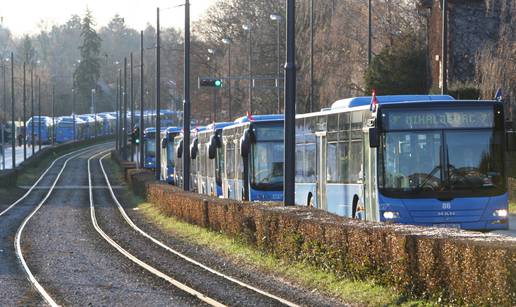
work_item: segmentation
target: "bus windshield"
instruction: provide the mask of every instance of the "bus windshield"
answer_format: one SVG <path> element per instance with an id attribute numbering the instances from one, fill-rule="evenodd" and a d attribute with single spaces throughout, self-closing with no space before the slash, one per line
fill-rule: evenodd
<path id="1" fill-rule="evenodd" d="M 283 141 L 264 141 L 262 142 L 258 142 L 253 145 L 251 169 L 251 185 L 256 189 L 281 189 L 283 185 L 283 170 L 284 148 Z"/>
<path id="2" fill-rule="evenodd" d="M 495 195 L 503 193 L 504 189 L 503 167 L 502 134 L 491 129 L 456 129 L 452 130 L 404 131 L 385 132 L 382 137 L 382 146 L 380 152 L 380 189 L 385 193 L 403 194 L 413 197 L 415 192 L 422 197 L 457 196 L 461 194 L 470 195 Z"/>
<path id="3" fill-rule="evenodd" d="M 155 139 L 146 139 L 145 141 L 146 151 L 146 155 L 155 157 L 154 156 L 156 155 L 156 144 Z"/>
<path id="4" fill-rule="evenodd" d="M 167 161 L 168 167 L 174 167 L 174 149 L 175 147 L 173 142 L 169 141 L 167 144 Z"/>

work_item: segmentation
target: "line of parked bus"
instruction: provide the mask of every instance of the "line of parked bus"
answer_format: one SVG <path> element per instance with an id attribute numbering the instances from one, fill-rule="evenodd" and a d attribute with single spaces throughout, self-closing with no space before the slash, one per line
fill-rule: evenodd
<path id="1" fill-rule="evenodd" d="M 36 145 L 41 138 L 42 144 L 51 144 L 53 139 L 58 143 L 63 143 L 75 140 L 81 140 L 93 138 L 95 134 L 95 125 L 98 136 L 113 135 L 116 130 L 117 112 L 104 112 L 96 114 L 79 114 L 68 116 L 63 116 L 54 118 L 47 116 L 35 116 L 28 119 L 26 130 L 27 143 L 31 144 L 33 134 Z M 181 112 L 166 110 L 161 110 L 161 123 L 168 125 L 177 123 L 181 115 Z M 147 125 L 155 122 L 156 116 L 155 110 L 146 110 L 144 113 L 144 118 Z M 134 113 L 134 124 L 139 127 L 140 111 Z M 127 115 L 128 121 L 127 123 L 129 127 L 131 115 L 129 111 Z M 19 134 L 23 133 L 20 130 Z"/>
<path id="2" fill-rule="evenodd" d="M 400 95 L 396 96 L 377 96 L 378 108 L 371 104 L 372 97 L 356 97 L 337 101 L 330 107 L 318 112 L 296 115 L 296 204 L 318 208 L 342 216 L 375 221 L 481 230 L 508 229 L 508 199 L 505 154 L 509 150 L 503 103 L 496 101 L 471 101 L 455 100 L 450 96 L 422 95 Z M 256 115 L 242 117 L 233 122 L 215 123 L 205 127 L 192 129 L 190 150 L 191 166 L 190 187 L 198 193 L 225 198 L 254 201 L 283 201 L 284 124 L 282 115 Z M 182 154 L 183 145 L 181 128 L 169 127 L 161 131 L 161 179 L 171 184 L 183 186 Z M 145 130 L 144 144 L 146 153 L 145 168 L 155 168 L 155 128 Z"/>

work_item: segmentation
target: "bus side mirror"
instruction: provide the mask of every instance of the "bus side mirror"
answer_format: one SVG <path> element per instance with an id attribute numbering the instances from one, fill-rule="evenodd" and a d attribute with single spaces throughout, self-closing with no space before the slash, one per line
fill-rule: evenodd
<path id="1" fill-rule="evenodd" d="M 191 159 L 196 159 L 198 152 L 198 140 L 199 139 L 195 138 L 190 148 L 190 153 Z"/>
<path id="2" fill-rule="evenodd" d="M 183 150 L 183 141 L 182 139 L 179 143 L 179 145 L 177 147 L 177 158 L 180 158 L 178 159 L 182 158 Z"/>
<path id="3" fill-rule="evenodd" d="M 161 146 L 163 149 L 167 147 L 167 143 L 168 143 L 167 139 L 163 139 L 162 142 Z"/>
<path id="4" fill-rule="evenodd" d="M 250 146 L 255 140 L 254 134 L 250 129 L 246 129 L 243 135 L 240 140 L 240 148 L 241 156 L 244 157 L 248 157 L 250 150 Z"/>
<path id="5" fill-rule="evenodd" d="M 378 131 L 376 127 L 371 127 L 373 128 L 369 128 L 369 144 L 371 148 L 377 148 L 379 145 L 379 140 Z"/>
<path id="6" fill-rule="evenodd" d="M 216 151 L 220 146 L 220 140 L 218 136 L 217 135 L 213 135 L 210 137 L 210 141 L 208 147 L 208 158 L 211 159 L 215 159 L 216 155 Z"/>

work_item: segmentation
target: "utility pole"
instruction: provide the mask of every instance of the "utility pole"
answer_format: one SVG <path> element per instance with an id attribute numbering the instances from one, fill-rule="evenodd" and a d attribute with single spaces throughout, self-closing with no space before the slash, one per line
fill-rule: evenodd
<path id="1" fill-rule="evenodd" d="M 249 22 L 248 24 L 244 24 L 242 27 L 244 30 L 249 32 L 248 43 L 248 70 L 249 74 L 248 79 L 248 100 L 248 110 L 251 114 L 253 113 L 252 102 L 253 89 L 252 64 L 252 26 Z"/>
<path id="2" fill-rule="evenodd" d="M 15 149 L 16 142 L 15 144 L 16 139 L 15 114 L 15 103 L 14 82 L 14 54 L 15 53 L 11 52 L 11 122 L 11 134 L 12 156 L 12 169 L 15 169 L 16 165 L 16 159 Z"/>
<path id="3" fill-rule="evenodd" d="M 31 68 L 31 120 L 32 118 L 31 127 L 31 139 L 32 155 L 36 154 L 35 153 L 35 127 L 34 118 L 35 114 L 34 105 L 34 76 L 33 71 L 34 73 L 34 67 L 32 63 Z"/>
<path id="4" fill-rule="evenodd" d="M 75 80 L 73 77 L 72 82 L 72 110 L 73 128 L 73 139 L 74 143 L 77 139 L 76 136 L 76 124 L 75 105 Z"/>
<path id="5" fill-rule="evenodd" d="M 157 10 L 157 25 L 156 32 L 157 30 L 156 43 L 156 99 L 156 119 L 155 130 L 156 128 L 155 137 L 155 176 L 156 180 L 160 180 L 161 162 L 161 157 L 160 159 L 161 151 L 160 136 L 161 124 L 160 122 L 161 104 L 160 98 L 161 100 L 160 84 L 161 80 L 160 71 L 160 12 L 158 7 Z M 185 5 L 188 5 L 188 1 L 187 1 Z"/>
<path id="6" fill-rule="evenodd" d="M 448 57 L 448 23 L 447 4 L 447 0 L 442 0 L 442 48 L 441 71 L 441 77 L 442 81 L 441 94 L 444 95 L 448 93 L 448 88 L 447 71 L 448 67 L 447 63 Z"/>
<path id="7" fill-rule="evenodd" d="M 285 76 L 285 104 L 284 111 L 285 115 L 284 126 L 285 157 L 284 158 L 285 163 L 284 174 L 284 201 L 285 205 L 295 205 L 295 199 L 295 122 L 296 108 L 295 104 L 296 96 L 296 75 L 295 52 L 295 0 L 286 0 L 286 12 L 287 48 L 286 55 Z"/>
<path id="8" fill-rule="evenodd" d="M 116 109 L 116 130 L 115 134 L 116 148 L 117 153 L 119 150 L 119 107 L 119 80 L 117 75 L 116 86 L 116 103 L 115 101 Z"/>
<path id="9" fill-rule="evenodd" d="M 183 185 L 184 191 L 190 191 L 190 132 L 190 83 L 190 7 L 189 0 L 186 0 L 185 5 L 185 38 L 184 61 L 185 59 L 184 68 L 184 95 L 185 95 L 183 107 L 184 114 L 183 121 L 183 155 L 182 153 L 183 161 Z"/>
<path id="10" fill-rule="evenodd" d="M 309 112 L 313 112 L 314 110 L 314 101 L 313 96 L 314 88 L 313 84 L 314 80 L 314 0 L 310 0 L 310 91 Z"/>
<path id="11" fill-rule="evenodd" d="M 26 62 L 24 62 L 23 65 L 23 114 L 23 142 L 24 162 L 27 158 L 26 137 Z"/>
<path id="12" fill-rule="evenodd" d="M 134 98 L 133 77 L 133 54 L 131 51 L 130 56 L 130 104 L 131 114 L 130 123 L 130 127 L 129 131 L 133 131 L 131 130 L 134 129 Z M 130 161 L 134 162 L 134 145 L 135 144 L 131 143 L 130 150 Z"/>
<path id="13" fill-rule="evenodd" d="M 119 96 L 118 103 L 118 109 L 117 109 L 119 121 L 119 128 L 118 132 L 119 136 L 118 138 L 119 142 L 119 153 L 121 153 L 122 149 L 123 138 L 122 133 L 122 70 L 118 68 L 118 81 L 119 79 L 118 85 L 119 83 L 118 92 L 118 98 Z"/>
<path id="14" fill-rule="evenodd" d="M 41 119 L 41 79 L 38 75 L 38 114 L 39 118 L 38 123 L 38 152 L 41 151 L 42 142 Z"/>
<path id="15" fill-rule="evenodd" d="M 125 57 L 124 60 L 124 76 L 123 97 L 123 113 L 122 118 L 123 128 L 122 132 L 123 132 L 122 138 L 123 142 L 122 151 L 122 155 L 124 160 L 127 160 L 127 57 Z"/>
<path id="16" fill-rule="evenodd" d="M 144 124 L 144 31 L 141 31 L 140 34 L 140 142 L 139 146 L 140 152 L 140 168 L 144 169 L 144 147 L 142 143 L 143 142 Z"/>
<path id="17" fill-rule="evenodd" d="M 52 145 L 55 145 L 55 107 L 55 86 L 53 82 L 52 84 Z"/>
<path id="18" fill-rule="evenodd" d="M 91 89 L 91 113 L 93 114 L 94 118 L 94 138 L 96 141 L 97 137 L 97 132 L 98 128 L 97 115 L 95 103 L 95 98 L 96 91 L 95 89 Z"/>
<path id="19" fill-rule="evenodd" d="M 3 84 L 3 107 L 4 119 L 6 123 L 7 121 L 7 93 L 6 68 L 6 66 L 3 57 L 2 60 L 2 64 Z M 1 134 L 2 148 L 2 169 L 5 170 L 5 124 L 2 124 Z"/>
<path id="20" fill-rule="evenodd" d="M 371 0 L 368 0 L 368 62 L 367 60 L 368 67 L 371 63 L 372 59 L 372 7 Z"/>

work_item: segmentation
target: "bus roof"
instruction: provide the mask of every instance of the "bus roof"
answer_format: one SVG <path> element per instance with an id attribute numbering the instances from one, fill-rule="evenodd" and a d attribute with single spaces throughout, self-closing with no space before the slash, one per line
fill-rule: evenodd
<path id="1" fill-rule="evenodd" d="M 223 129 L 223 128 L 234 124 L 234 122 L 215 122 L 217 123 L 213 123 L 207 126 L 206 125 L 206 130 L 213 131 L 219 129 Z"/>
<path id="2" fill-rule="evenodd" d="M 239 124 L 249 122 L 271 121 L 280 121 L 284 120 L 284 115 L 282 114 L 268 114 L 264 115 L 259 115 L 243 116 L 239 118 L 237 118 L 234 122 L 234 124 Z"/>
<path id="3" fill-rule="evenodd" d="M 166 132 L 167 134 L 172 133 L 180 133 L 182 128 L 181 127 L 173 126 L 172 127 L 168 127 L 166 128 Z"/>
<path id="4" fill-rule="evenodd" d="M 154 127 L 147 127 L 149 128 L 145 128 L 144 133 L 145 134 L 151 133 L 155 133 L 156 132 L 156 128 Z M 167 128 L 166 127 L 162 127 L 160 130 L 160 132 L 162 132 L 166 131 Z"/>
<path id="5" fill-rule="evenodd" d="M 448 101 L 455 100 L 452 96 L 446 95 L 389 95 L 385 96 L 377 96 L 378 104 L 389 103 L 401 103 L 422 101 Z M 348 98 L 336 101 L 332 105 L 330 109 L 324 109 L 324 111 L 345 108 L 350 108 L 368 106 L 370 105 L 373 96 L 362 96 L 360 97 L 356 97 Z"/>

